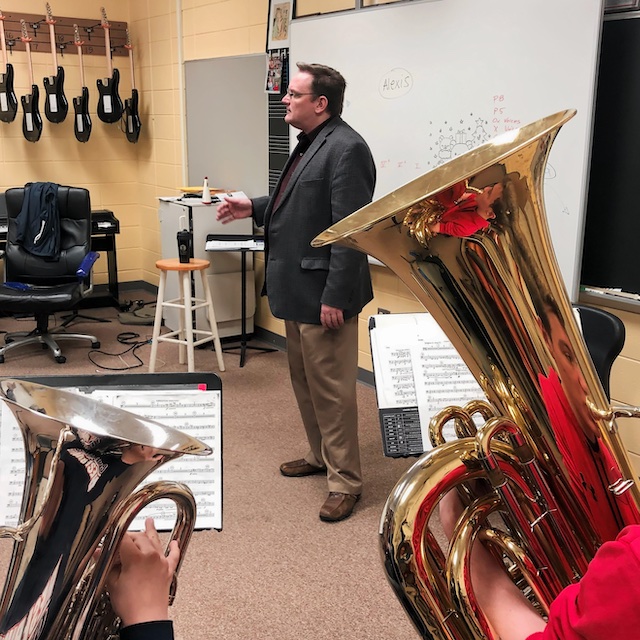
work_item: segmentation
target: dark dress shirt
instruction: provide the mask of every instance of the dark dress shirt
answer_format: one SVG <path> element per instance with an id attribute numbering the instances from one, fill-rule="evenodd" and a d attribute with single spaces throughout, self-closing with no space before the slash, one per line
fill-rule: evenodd
<path id="1" fill-rule="evenodd" d="M 293 159 L 281 181 L 274 203 L 273 210 L 277 209 L 280 202 L 281 195 L 283 194 L 290 179 L 305 152 L 318 135 L 321 130 L 327 125 L 331 119 L 330 117 L 308 134 L 302 132 L 297 136 L 298 144 L 292 153 Z"/>

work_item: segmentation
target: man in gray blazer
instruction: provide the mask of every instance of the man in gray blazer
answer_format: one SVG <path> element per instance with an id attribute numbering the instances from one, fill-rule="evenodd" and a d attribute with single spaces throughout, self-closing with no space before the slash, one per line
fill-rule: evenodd
<path id="1" fill-rule="evenodd" d="M 284 476 L 297 477 L 326 472 L 329 494 L 320 511 L 320 519 L 333 522 L 350 516 L 362 490 L 362 478 L 358 443 L 356 389 L 358 362 L 358 314 L 373 296 L 366 255 L 337 245 L 315 248 L 310 245 L 312 239 L 327 228 L 371 201 L 375 183 L 375 163 L 364 139 L 340 118 L 346 82 L 338 71 L 322 65 L 298 63 L 299 72 L 293 77 L 282 101 L 286 107 L 285 122 L 301 130 L 298 144 L 289 158 L 272 196 L 252 199 L 228 198 L 218 207 L 217 218 L 223 222 L 253 216 L 257 225 L 265 228 L 265 281 L 262 295 L 267 295 L 273 316 L 285 319 L 288 358 L 292 383 L 310 447 L 304 458 L 282 464 L 280 470 Z"/>

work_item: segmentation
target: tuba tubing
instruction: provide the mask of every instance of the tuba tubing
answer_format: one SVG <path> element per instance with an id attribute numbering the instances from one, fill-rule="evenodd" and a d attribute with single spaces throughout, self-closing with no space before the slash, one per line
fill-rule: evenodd
<path id="1" fill-rule="evenodd" d="M 412 181 L 336 223 L 312 241 L 314 247 L 337 243 L 369 254 L 390 268 L 434 317 L 473 374 L 486 396 L 480 403 L 442 409 L 430 423 L 433 450 L 426 452 L 400 479 L 388 499 L 382 515 L 380 537 L 382 557 L 390 583 L 422 638 L 441 640 L 493 639 L 494 635 L 477 605 L 469 580 L 468 561 L 473 545 L 482 541 L 506 567 L 510 576 L 541 613 L 563 588 L 579 579 L 602 542 L 613 539 L 624 526 L 640 522 L 640 489 L 614 419 L 640 416 L 640 409 L 611 407 L 592 363 L 563 283 L 550 240 L 543 198 L 543 181 L 551 147 L 561 127 L 576 114 L 568 109 L 506 133 Z M 437 511 L 448 508 L 442 498 L 455 489 L 466 507 L 456 526 L 446 554 L 437 543 Z M 441 429 L 453 419 L 458 440 L 445 443 Z"/>

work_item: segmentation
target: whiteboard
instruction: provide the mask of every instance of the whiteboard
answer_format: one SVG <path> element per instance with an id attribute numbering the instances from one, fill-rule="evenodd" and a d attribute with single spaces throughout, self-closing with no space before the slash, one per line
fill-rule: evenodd
<path id="1" fill-rule="evenodd" d="M 348 81 L 343 118 L 364 136 L 372 149 L 378 172 L 376 199 L 495 136 L 564 109 L 575 108 L 579 114 L 562 128 L 553 146 L 545 178 L 545 199 L 550 229 L 560 268 L 571 299 L 577 299 L 580 269 L 596 75 L 603 10 L 601 0 L 436 0 L 429 2 L 411 2 L 296 20 L 290 25 L 292 73 L 296 61 L 317 62 L 337 68 Z"/>

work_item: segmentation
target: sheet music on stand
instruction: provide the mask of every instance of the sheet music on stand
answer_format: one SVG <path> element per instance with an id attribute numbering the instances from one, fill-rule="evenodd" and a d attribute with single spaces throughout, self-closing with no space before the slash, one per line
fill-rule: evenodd
<path id="1" fill-rule="evenodd" d="M 426 313 L 380 314 L 369 317 L 369 328 L 372 358 L 384 453 L 387 457 L 401 457 L 417 455 L 431 449 L 428 428 L 430 420 L 435 413 L 449 405 L 461 406 L 471 400 L 484 397 L 483 392 L 466 365 L 442 330 L 430 314 Z M 456 439 L 453 423 L 449 423 L 443 434 L 446 440 Z"/>
<path id="2" fill-rule="evenodd" d="M 209 445 L 214 453 L 208 456 L 184 455 L 165 464 L 148 476 L 141 485 L 158 480 L 177 481 L 188 485 L 195 497 L 197 508 L 196 529 L 222 529 L 222 404 L 220 379 L 214 374 L 137 374 L 106 376 L 69 376 L 28 378 L 32 381 L 80 393 L 185 432 Z M 25 459 L 22 435 L 13 415 L 5 402 L 0 402 L 0 524 L 15 526 L 18 520 L 23 492 Z M 132 522 L 131 529 L 143 529 L 145 517 L 154 517 L 157 530 L 171 530 L 175 522 L 175 505 L 169 499 L 161 499 L 145 507 Z"/>
<path id="3" fill-rule="evenodd" d="M 265 244 L 263 235 L 212 234 L 208 234 L 205 245 L 205 251 L 231 251 L 236 250 L 263 251 Z"/>

